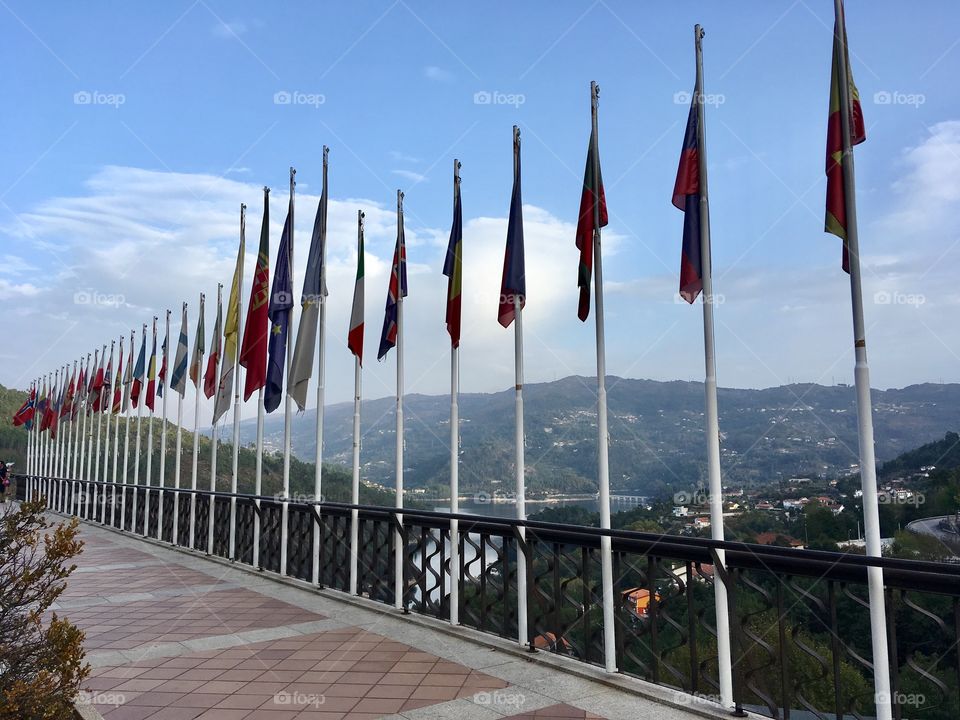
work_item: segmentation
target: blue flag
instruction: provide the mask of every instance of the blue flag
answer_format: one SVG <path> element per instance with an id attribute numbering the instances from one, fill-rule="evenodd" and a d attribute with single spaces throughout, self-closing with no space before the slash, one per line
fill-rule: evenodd
<path id="1" fill-rule="evenodd" d="M 515 315 L 515 299 L 519 300 L 521 310 L 525 304 L 525 272 L 521 184 L 521 172 L 519 132 L 515 129 L 515 149 L 514 180 L 510 208 L 498 316 L 498 320 L 502 326 L 507 327 L 513 322 Z"/>
<path id="2" fill-rule="evenodd" d="M 272 412 L 279 407 L 283 394 L 283 386 L 288 328 L 293 305 L 292 298 L 292 286 L 289 257 L 291 215 L 288 210 L 278 251 L 278 255 L 268 311 L 269 329 L 267 374 L 264 404 L 266 412 Z"/>
<path id="3" fill-rule="evenodd" d="M 384 323 L 382 330 L 378 355 L 378 360 L 384 358 L 391 348 L 395 347 L 398 339 L 398 306 L 399 298 L 407 296 L 407 276 L 405 242 L 402 212 L 399 216 L 399 225 L 386 302 Z"/>

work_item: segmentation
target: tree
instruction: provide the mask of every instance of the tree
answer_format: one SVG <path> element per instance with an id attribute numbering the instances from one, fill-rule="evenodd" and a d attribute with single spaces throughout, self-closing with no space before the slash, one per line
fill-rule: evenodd
<path id="1" fill-rule="evenodd" d="M 82 551 L 83 542 L 78 539 L 78 520 L 56 524 L 46 521 L 40 500 L 28 503 L 6 505 L 0 517 L 0 719 L 35 720 L 59 720 L 73 717 L 73 700 L 90 671 L 89 665 L 83 662 L 83 632 L 54 612 L 47 618 L 43 617 L 66 587 L 66 579 L 77 566 L 68 562 Z"/>

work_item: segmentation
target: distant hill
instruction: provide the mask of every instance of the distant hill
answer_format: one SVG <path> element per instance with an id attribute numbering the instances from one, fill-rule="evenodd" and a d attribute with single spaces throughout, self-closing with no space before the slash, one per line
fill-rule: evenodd
<path id="1" fill-rule="evenodd" d="M 948 432 L 943 438 L 902 454 L 893 460 L 883 463 L 879 471 L 880 478 L 895 478 L 915 473 L 926 467 L 932 467 L 941 472 L 955 470 L 960 467 L 960 436 L 955 432 Z"/>
<path id="2" fill-rule="evenodd" d="M 798 384 L 760 390 L 719 389 L 724 481 L 728 484 L 765 485 L 792 477 L 843 476 L 858 462 L 855 395 L 853 387 Z M 671 488 L 692 486 L 705 479 L 702 383 L 612 378 L 607 379 L 611 442 L 610 453 L 611 485 L 615 491 L 651 495 Z M 596 489 L 596 379 L 572 376 L 557 381 L 524 386 L 528 488 L 593 493 Z M 512 390 L 489 394 L 465 393 L 460 396 L 461 436 L 460 486 L 464 492 L 512 487 L 514 394 Z M 960 427 L 960 384 L 924 384 L 873 392 L 877 457 L 884 462 L 943 435 L 945 429 Z M 446 486 L 449 460 L 449 397 L 412 394 L 405 397 L 406 483 L 410 487 Z M 389 397 L 362 403 L 363 478 L 389 486 L 393 483 L 395 400 Z M 350 465 L 352 440 L 352 402 L 326 408 L 324 462 Z M 292 444 L 294 454 L 307 461 L 315 456 L 314 410 L 294 418 Z M 278 413 L 265 421 L 265 442 L 270 449 L 282 448 L 283 416 Z M 255 419 L 242 422 L 241 438 L 244 445 L 255 440 Z"/>

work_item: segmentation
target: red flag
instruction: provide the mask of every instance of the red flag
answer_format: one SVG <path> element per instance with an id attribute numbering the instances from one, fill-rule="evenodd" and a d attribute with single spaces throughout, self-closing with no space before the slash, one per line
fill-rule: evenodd
<path id="1" fill-rule="evenodd" d="M 581 321 L 586 321 L 590 311 L 590 299 L 594 245 L 594 231 L 608 224 L 608 217 L 599 158 L 594 156 L 598 151 L 595 135 L 591 132 L 584 177 L 576 236 L 576 245 L 580 252 L 580 259 L 578 271 L 578 284 L 580 291 L 578 309 L 578 316 Z M 599 225 L 595 227 L 594 211 L 597 198 L 599 202 Z M 596 165 L 596 177 L 593 169 Z"/>
<path id="2" fill-rule="evenodd" d="M 245 368 L 244 401 L 248 400 L 253 393 L 266 385 L 269 320 L 268 316 L 269 304 L 269 211 L 268 195 L 266 190 L 258 258 L 251 290 L 243 337 L 239 355 L 239 364 Z"/>

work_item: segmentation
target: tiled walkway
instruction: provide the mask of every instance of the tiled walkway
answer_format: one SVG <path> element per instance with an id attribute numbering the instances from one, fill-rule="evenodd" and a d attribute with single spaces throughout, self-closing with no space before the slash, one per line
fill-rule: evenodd
<path id="1" fill-rule="evenodd" d="M 55 610 L 85 630 L 87 657 L 93 668 L 82 699 L 89 718 L 98 713 L 108 720 L 262 720 L 366 718 L 489 720 L 504 718 L 647 718 L 651 720 L 687 720 L 694 716 L 685 709 L 663 705 L 501 649 L 494 638 L 485 644 L 430 628 L 424 622 L 400 616 L 387 609 L 358 607 L 330 592 L 322 593 L 276 581 L 266 576 L 83 523 L 81 535 L 86 547 Z"/>

